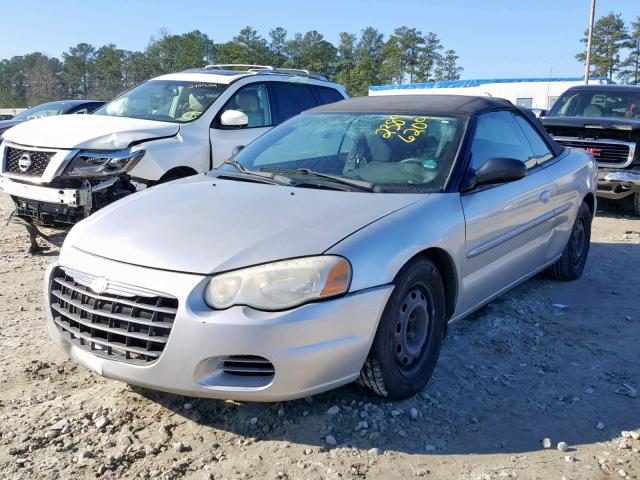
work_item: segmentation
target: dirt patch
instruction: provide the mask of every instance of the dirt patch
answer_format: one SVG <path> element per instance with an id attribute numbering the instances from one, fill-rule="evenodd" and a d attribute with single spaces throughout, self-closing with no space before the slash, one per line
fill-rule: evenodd
<path id="1" fill-rule="evenodd" d="M 579 479 L 639 478 L 640 470 L 640 222 L 608 207 L 595 219 L 590 257 L 584 276 L 572 284 L 534 278 L 467 318 L 452 325 L 434 376 L 422 394 L 403 402 L 386 402 L 364 394 L 351 386 L 306 399 L 278 404 L 245 404 L 173 396 L 136 388 L 99 377 L 68 361 L 47 337 L 41 292 L 44 268 L 57 256 L 55 247 L 44 256 L 27 256 L 28 241 L 22 226 L 3 226 L 0 232 L 0 472 L 3 479 L 114 478 L 259 479 L 401 479 L 417 477 L 440 479 Z M 12 205 L 4 195 L 0 199 L 0 219 L 6 218 Z M 59 245 L 64 234 L 51 232 Z"/>

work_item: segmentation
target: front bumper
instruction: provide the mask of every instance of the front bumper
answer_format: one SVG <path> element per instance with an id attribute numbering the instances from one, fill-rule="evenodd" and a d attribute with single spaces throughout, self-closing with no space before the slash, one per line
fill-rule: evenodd
<path id="1" fill-rule="evenodd" d="M 70 247 L 64 249 L 59 261 L 61 265 L 172 295 L 178 298 L 179 306 L 169 339 L 160 357 L 153 363 L 139 365 L 97 356 L 67 341 L 61 334 L 47 305 L 49 333 L 52 339 L 75 361 L 102 376 L 153 389 L 190 396 L 251 401 L 277 401 L 299 398 L 328 390 L 353 381 L 357 378 L 371 346 L 379 320 L 393 287 L 388 285 L 348 295 L 337 299 L 309 304 L 283 312 L 264 312 L 245 307 L 235 307 L 222 311 L 213 311 L 204 304 L 202 295 L 208 278 L 200 275 L 162 271 L 110 261 Z M 275 373 L 268 384 L 255 386 L 241 377 L 230 376 L 220 370 L 220 357 L 246 355 L 265 357 L 274 365 Z M 48 269 L 45 280 L 45 297 L 48 304 L 50 278 L 56 264 Z"/>
<path id="2" fill-rule="evenodd" d="M 70 206 L 73 207 L 81 207 L 91 205 L 91 196 L 92 190 L 88 188 L 71 189 L 65 188 L 56 188 L 19 182 L 0 175 L 0 190 L 12 196 L 39 202 Z"/>
<path id="3" fill-rule="evenodd" d="M 613 199 L 620 199 L 635 193 L 640 192 L 640 168 L 634 169 L 620 169 L 618 170 L 600 169 L 598 173 L 598 188 L 597 195 L 603 197 Z"/>

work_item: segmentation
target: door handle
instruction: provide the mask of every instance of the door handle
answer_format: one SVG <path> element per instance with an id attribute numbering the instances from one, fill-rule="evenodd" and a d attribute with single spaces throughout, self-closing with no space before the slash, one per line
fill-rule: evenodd
<path id="1" fill-rule="evenodd" d="M 541 192 L 540 197 L 539 197 L 542 202 L 545 203 L 549 202 L 550 199 L 552 194 L 552 190 L 550 189 L 548 189 Z"/>

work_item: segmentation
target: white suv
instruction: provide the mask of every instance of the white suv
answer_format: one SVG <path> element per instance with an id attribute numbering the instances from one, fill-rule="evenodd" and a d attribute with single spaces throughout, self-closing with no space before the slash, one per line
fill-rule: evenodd
<path id="1" fill-rule="evenodd" d="M 218 166 L 232 155 L 235 148 L 244 146 L 274 126 L 311 107 L 341 100 L 347 97 L 344 87 L 330 82 L 323 77 L 304 70 L 286 69 L 252 65 L 210 65 L 204 68 L 161 76 L 146 82 L 119 96 L 91 115 L 50 117 L 27 122 L 5 131 L 0 149 L 1 164 L 0 189 L 12 197 L 16 205 L 17 214 L 40 223 L 74 223 L 107 204 L 144 187 L 209 170 Z"/>

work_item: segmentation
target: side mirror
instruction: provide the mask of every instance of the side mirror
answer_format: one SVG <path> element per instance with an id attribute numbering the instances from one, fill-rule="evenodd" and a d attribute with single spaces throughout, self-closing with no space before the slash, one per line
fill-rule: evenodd
<path id="1" fill-rule="evenodd" d="M 248 126 L 249 121 L 248 116 L 244 113 L 240 111 L 236 110 L 227 110 L 222 113 L 220 118 L 220 122 L 222 126 L 229 127 L 242 128 Z"/>
<path id="2" fill-rule="evenodd" d="M 232 158 L 236 156 L 239 152 L 243 150 L 246 147 L 243 145 L 238 145 L 232 148 L 231 156 Z"/>
<path id="3" fill-rule="evenodd" d="M 477 186 L 504 183 L 515 181 L 520 179 L 526 176 L 527 170 L 525 163 L 519 160 L 511 158 L 489 158 L 476 170 L 469 173 L 463 183 L 463 191 L 471 190 Z"/>

